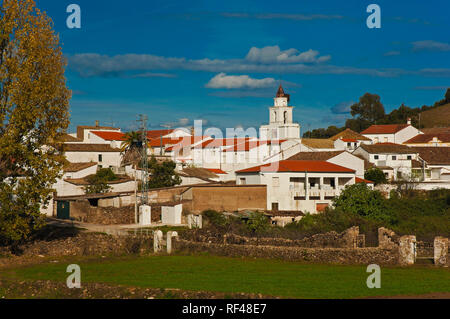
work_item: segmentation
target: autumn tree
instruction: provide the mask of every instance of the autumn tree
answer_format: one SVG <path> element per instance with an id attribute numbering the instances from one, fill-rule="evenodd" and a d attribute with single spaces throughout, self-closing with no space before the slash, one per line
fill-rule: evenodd
<path id="1" fill-rule="evenodd" d="M 58 142 L 68 125 L 70 91 L 66 88 L 65 69 L 65 60 L 62 54 L 58 36 L 54 33 L 51 19 L 37 8 L 33 0 L 3 0 L 0 5 L 0 185 L 0 243 L 5 244 L 17 243 L 27 238 L 35 231 L 44 225 L 44 217 L 40 213 L 41 207 L 48 204 L 52 191 L 52 187 L 60 173 L 63 163 L 63 157 L 57 150 Z"/>

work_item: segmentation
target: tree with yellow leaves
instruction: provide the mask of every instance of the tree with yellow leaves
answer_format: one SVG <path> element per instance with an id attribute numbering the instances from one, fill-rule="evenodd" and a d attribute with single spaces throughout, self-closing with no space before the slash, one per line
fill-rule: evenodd
<path id="1" fill-rule="evenodd" d="M 44 225 L 45 220 L 39 209 L 48 204 L 52 193 L 52 186 L 61 172 L 63 157 L 58 151 L 57 145 L 69 122 L 69 101 L 71 93 L 66 87 L 65 70 L 66 63 L 59 44 L 59 37 L 54 33 L 51 19 L 37 8 L 33 0 L 3 0 L 0 6 L 0 244 L 11 244 L 21 242 Z"/>

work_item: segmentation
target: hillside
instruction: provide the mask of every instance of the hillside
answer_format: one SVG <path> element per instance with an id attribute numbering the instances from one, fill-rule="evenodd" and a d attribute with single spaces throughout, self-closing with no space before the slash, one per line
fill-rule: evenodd
<path id="1" fill-rule="evenodd" d="M 450 103 L 449 103 L 438 107 L 437 107 L 421 113 L 421 127 L 427 128 L 440 127 L 446 127 L 450 126 Z"/>

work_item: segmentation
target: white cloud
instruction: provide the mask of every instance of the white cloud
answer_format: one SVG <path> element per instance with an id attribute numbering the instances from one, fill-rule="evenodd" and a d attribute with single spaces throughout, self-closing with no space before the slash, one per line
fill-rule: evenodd
<path id="1" fill-rule="evenodd" d="M 205 86 L 208 88 L 221 88 L 232 89 L 249 88 L 251 89 L 268 87 L 276 85 L 276 80 L 272 78 L 256 79 L 251 78 L 247 75 L 227 75 L 222 72 L 213 77 Z"/>
<path id="2" fill-rule="evenodd" d="M 330 55 L 318 57 L 319 53 L 318 51 L 310 49 L 310 50 L 300 53 L 297 49 L 292 48 L 287 50 L 281 51 L 279 46 L 267 46 L 262 48 L 252 47 L 249 51 L 246 57 L 246 60 L 257 63 L 311 63 L 324 62 L 330 59 Z"/>
<path id="3" fill-rule="evenodd" d="M 386 69 L 363 68 L 347 66 L 339 66 L 322 63 L 330 59 L 330 55 L 320 56 L 316 50 L 310 50 L 300 53 L 295 49 L 280 50 L 278 46 L 260 48 L 252 47 L 245 58 L 224 60 L 204 58 L 200 59 L 193 59 L 158 56 L 146 54 L 129 54 L 110 56 L 91 53 L 77 54 L 69 57 L 69 68 L 83 77 L 101 76 L 106 77 L 126 77 L 138 73 L 152 72 L 164 70 L 183 70 L 219 73 L 238 73 L 242 74 L 257 73 L 296 74 L 333 74 L 338 75 L 342 74 L 365 75 L 384 77 L 390 77 L 402 75 L 441 76 L 446 77 L 450 76 L 450 69 L 436 69 L 408 70 L 392 68 Z M 160 76 L 165 73 L 153 73 Z"/>
<path id="4" fill-rule="evenodd" d="M 414 52 L 415 51 L 421 51 L 425 50 L 430 51 L 450 51 L 450 44 L 431 40 L 423 40 L 425 41 L 420 41 L 412 42 Z"/>

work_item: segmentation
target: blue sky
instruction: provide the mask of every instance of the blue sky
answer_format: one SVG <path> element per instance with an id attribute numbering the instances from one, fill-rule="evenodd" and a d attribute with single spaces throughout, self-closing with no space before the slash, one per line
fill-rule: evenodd
<path id="1" fill-rule="evenodd" d="M 91 124 L 96 120 L 105 125 L 115 125 L 127 130 L 136 128 L 136 114 L 148 114 L 151 129 L 167 124 L 175 126 L 190 124 L 195 119 L 204 119 L 207 126 L 225 127 L 248 126 L 258 127 L 268 121 L 268 108 L 273 102 L 272 98 L 280 81 L 291 96 L 291 104 L 295 106 L 294 119 L 302 125 L 302 132 L 312 128 L 343 124 L 348 114 L 348 105 L 367 92 L 379 94 L 387 112 L 403 103 L 412 107 L 429 105 L 443 97 L 446 87 L 450 87 L 450 4 L 446 1 L 402 1 L 358 0 L 336 1 L 315 0 L 289 1 L 210 1 L 131 0 L 127 1 L 81 0 L 37 0 L 37 6 L 52 18 L 63 45 L 63 51 L 68 60 L 67 78 L 69 87 L 73 92 L 71 103 L 71 131 L 79 124 Z M 73 2 L 81 6 L 82 13 L 81 29 L 68 29 L 66 25 L 66 7 Z M 365 7 L 376 2 L 381 8 L 381 29 L 370 29 L 365 25 L 368 14 Z"/>

